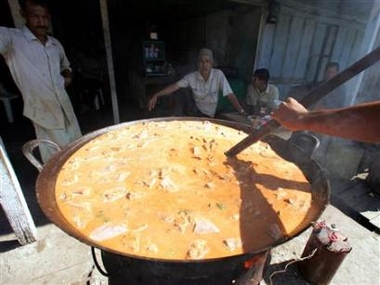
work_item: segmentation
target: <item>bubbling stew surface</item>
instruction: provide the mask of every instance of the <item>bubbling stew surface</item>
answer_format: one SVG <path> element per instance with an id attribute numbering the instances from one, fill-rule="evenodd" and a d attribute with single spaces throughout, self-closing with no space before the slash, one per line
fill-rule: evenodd
<path id="1" fill-rule="evenodd" d="M 141 122 L 110 131 L 93 139 L 76 151 L 64 164 L 57 178 L 55 193 L 60 212 L 71 225 L 93 244 L 123 254 L 169 260 L 193 260 L 226 257 L 261 250 L 296 233 L 306 227 L 305 223 L 318 212 L 318 206 L 313 204 L 310 184 L 296 165 L 281 158 L 265 142 L 257 142 L 233 158 L 228 158 L 224 153 L 247 135 L 235 129 L 205 121 L 161 121 L 157 122 Z"/>

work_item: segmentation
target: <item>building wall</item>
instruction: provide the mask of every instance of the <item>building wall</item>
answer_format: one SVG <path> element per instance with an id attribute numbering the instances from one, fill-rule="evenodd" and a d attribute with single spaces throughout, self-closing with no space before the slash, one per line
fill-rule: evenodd
<path id="1" fill-rule="evenodd" d="M 278 85 L 282 98 L 287 97 L 292 87 L 322 80 L 325 64 L 330 61 L 338 61 L 342 71 L 361 57 L 361 51 L 368 18 L 339 13 L 339 10 L 327 9 L 316 3 L 312 6 L 304 4 L 299 1 L 282 0 L 278 2 L 280 6 L 277 20 L 275 24 L 266 23 L 263 27 L 263 37 L 259 47 L 258 58 L 255 67 L 265 67 L 270 70 L 272 77 L 272 82 Z M 347 81 L 348 88 L 355 85 L 355 80 Z M 342 5 L 349 2 L 339 1 Z"/>
<path id="2" fill-rule="evenodd" d="M 380 45 L 379 27 L 380 23 L 380 1 L 354 1 L 350 0 L 342 1 L 314 1 L 310 0 L 300 1 L 279 0 L 280 7 L 276 23 L 264 23 L 255 67 L 268 67 L 272 75 L 272 81 L 279 87 L 282 99 L 290 95 L 294 97 L 301 97 L 307 93 L 306 84 L 322 80 L 325 64 L 329 61 L 339 61 L 342 70 L 348 67 Z M 350 140 L 346 140 L 320 136 L 320 140 L 324 147 L 317 150 L 314 158 L 325 167 L 330 177 L 350 179 L 357 173 L 358 168 L 362 163 L 367 145 L 360 145 Z M 351 96 L 352 104 L 368 101 L 380 100 L 380 61 L 346 82 L 346 95 Z M 357 11 L 348 6 L 353 3 L 364 9 Z"/>
<path id="3" fill-rule="evenodd" d="M 360 75 L 361 79 L 358 83 L 355 90 L 357 93 L 356 103 L 368 102 L 371 101 L 380 100 L 380 60 Z M 364 43 L 369 43 L 362 46 L 362 54 L 366 54 L 375 49 L 380 47 L 380 1 L 377 1 L 374 6 L 370 17 L 368 21 L 366 30 L 365 39 Z"/>

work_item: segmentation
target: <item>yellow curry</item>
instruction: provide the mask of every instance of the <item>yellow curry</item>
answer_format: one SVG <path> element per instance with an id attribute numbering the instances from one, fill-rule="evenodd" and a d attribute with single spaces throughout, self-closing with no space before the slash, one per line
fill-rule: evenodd
<path id="1" fill-rule="evenodd" d="M 167 122 L 143 122 L 110 131 L 93 139 L 76 151 L 64 164 L 58 176 L 55 189 L 59 210 L 71 225 L 87 237 L 95 244 L 124 254 L 170 260 L 192 260 L 225 257 L 260 250 L 299 231 L 304 226 L 303 221 L 316 213 L 318 207 L 313 205 L 310 185 L 298 167 L 280 157 L 265 142 L 259 142 L 246 149 L 234 158 L 229 158 L 223 153 L 246 136 L 243 132 L 206 121 L 171 121 Z"/>

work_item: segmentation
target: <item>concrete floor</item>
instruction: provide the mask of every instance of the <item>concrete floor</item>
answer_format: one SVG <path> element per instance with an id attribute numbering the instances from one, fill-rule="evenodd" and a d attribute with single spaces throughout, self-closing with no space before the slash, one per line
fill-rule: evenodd
<path id="1" fill-rule="evenodd" d="M 19 245 L 4 214 L 0 211 L 0 284 L 76 284 L 110 284 L 110 280 L 102 275 L 94 266 L 94 262 L 91 255 L 90 247 L 67 235 L 48 220 L 40 209 L 35 196 L 34 185 L 38 172 L 23 156 L 21 152 L 21 146 L 27 141 L 35 137 L 30 122 L 21 116 L 21 105 L 15 105 L 15 123 L 11 124 L 7 123 L 3 113 L 0 113 L 0 126 L 1 134 L 17 175 L 38 231 L 38 241 L 24 246 Z M 348 237 L 353 249 L 346 257 L 333 278 L 331 284 L 366 284 L 370 285 L 380 284 L 380 236 L 364 227 L 339 210 L 335 205 L 329 205 L 326 209 L 321 218 L 327 222 L 338 226 Z M 274 275 L 271 282 L 269 277 L 273 272 L 281 270 L 290 262 L 300 257 L 310 235 L 311 229 L 309 229 L 290 241 L 273 249 L 271 263 L 261 284 L 308 284 L 299 273 L 295 264 L 290 265 L 285 272 Z M 99 111 L 91 110 L 79 116 L 83 132 L 87 133 L 113 124 L 110 105 L 106 105 Z M 121 122 L 149 117 L 171 115 L 165 111 L 148 114 L 138 111 L 138 107 L 132 103 L 126 102 L 120 110 Z M 122 284 L 129 284 L 127 280 Z"/>

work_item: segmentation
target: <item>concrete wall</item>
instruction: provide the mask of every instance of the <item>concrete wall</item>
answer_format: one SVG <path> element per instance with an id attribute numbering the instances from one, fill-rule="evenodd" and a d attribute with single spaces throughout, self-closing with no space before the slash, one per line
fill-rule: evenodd
<path id="1" fill-rule="evenodd" d="M 261 67 L 267 67 L 272 73 L 272 82 L 278 85 L 282 98 L 287 97 L 290 87 L 297 85 L 318 81 L 322 79 L 325 65 L 329 61 L 336 61 L 340 63 L 341 69 L 348 67 L 362 56 L 361 50 L 366 27 L 374 1 L 369 1 L 361 4 L 366 7 L 359 13 L 345 14 L 341 11 L 349 12 L 350 1 L 308 1 L 304 2 L 285 0 L 279 2 L 279 14 L 275 23 L 267 23 L 263 28 L 263 37 L 260 43 L 257 65 Z M 354 79 L 347 83 L 349 90 L 357 83 Z"/>

